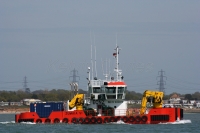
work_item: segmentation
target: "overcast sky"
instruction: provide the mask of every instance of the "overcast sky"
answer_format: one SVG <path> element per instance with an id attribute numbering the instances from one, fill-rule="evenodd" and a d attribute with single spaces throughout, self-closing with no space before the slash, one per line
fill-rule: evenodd
<path id="1" fill-rule="evenodd" d="M 80 76 L 79 85 L 83 90 L 87 90 L 87 67 L 90 66 L 90 44 L 96 45 L 97 67 L 98 70 L 97 77 L 103 79 L 102 62 L 104 63 L 104 74 L 105 72 L 105 59 L 110 60 L 110 71 L 113 71 L 114 58 L 112 56 L 116 43 L 116 33 L 117 35 L 117 43 L 121 48 L 119 60 L 120 62 L 120 67 L 123 71 L 123 75 L 130 91 L 143 92 L 148 89 L 155 90 L 160 87 L 156 84 L 159 80 L 158 73 L 161 69 L 165 71 L 166 80 L 165 91 L 168 94 L 175 92 L 185 94 L 200 91 L 200 7 L 200 0 L 128 0 L 124 1 L 120 0 L 103 0 L 99 1 L 91 0 L 78 1 L 58 0 L 59 1 L 51 0 L 9 0 L 0 0 L 0 7 L 0 90 L 17 90 L 23 88 L 24 77 L 27 76 L 28 86 L 32 91 L 40 89 L 69 89 L 69 83 L 72 79 L 68 78 L 73 74 L 69 72 L 75 68 L 78 70 L 78 76 Z"/>

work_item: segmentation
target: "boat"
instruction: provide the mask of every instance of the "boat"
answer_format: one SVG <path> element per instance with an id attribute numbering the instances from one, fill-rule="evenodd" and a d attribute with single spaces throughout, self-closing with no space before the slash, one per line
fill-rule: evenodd
<path id="1" fill-rule="evenodd" d="M 127 106 L 128 101 L 125 100 L 125 96 L 127 88 L 127 84 L 126 84 L 122 75 L 122 70 L 119 69 L 119 53 L 120 49 L 117 45 L 113 54 L 116 61 L 116 66 L 114 70 L 115 73 L 115 77 L 108 74 L 107 73 L 104 80 L 98 79 L 92 75 L 90 71 L 90 67 L 88 67 L 88 89 L 87 94 L 82 94 L 76 93 L 72 99 L 66 102 L 55 102 L 33 103 L 30 104 L 30 111 L 18 114 L 15 115 L 15 122 L 18 123 L 22 122 L 43 123 L 57 123 L 80 124 L 96 124 L 115 123 L 117 122 L 131 124 L 155 124 L 164 123 L 175 122 L 183 119 L 183 109 L 179 108 L 169 107 L 163 107 L 163 92 L 156 91 L 146 90 L 143 95 L 141 107 L 139 111 L 133 111 L 130 113 Z M 147 102 L 151 102 L 153 105 L 153 107 L 147 109 L 146 106 Z"/>

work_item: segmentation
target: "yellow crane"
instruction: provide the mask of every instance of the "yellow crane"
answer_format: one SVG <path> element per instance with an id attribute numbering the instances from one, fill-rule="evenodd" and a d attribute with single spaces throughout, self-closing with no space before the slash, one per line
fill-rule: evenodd
<path id="1" fill-rule="evenodd" d="M 153 106 L 153 108 L 162 108 L 163 102 L 163 97 L 164 93 L 163 92 L 155 91 L 146 90 L 143 94 L 142 102 L 140 112 L 141 116 L 142 115 L 145 113 L 146 107 L 147 102 L 149 97 L 153 97 L 153 102 L 152 100 Z"/>
<path id="2" fill-rule="evenodd" d="M 71 109 L 75 107 L 76 105 L 76 110 L 83 110 L 84 98 L 84 94 L 76 94 L 73 99 L 69 102 L 69 109 Z"/>

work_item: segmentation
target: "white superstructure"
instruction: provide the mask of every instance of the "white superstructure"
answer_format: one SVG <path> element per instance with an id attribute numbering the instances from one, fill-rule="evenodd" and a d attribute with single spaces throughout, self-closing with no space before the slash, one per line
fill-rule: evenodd
<path id="1" fill-rule="evenodd" d="M 119 47 L 117 46 L 113 55 L 115 57 L 116 61 L 116 66 L 114 70 L 115 73 L 116 71 L 116 79 L 114 79 L 114 77 L 107 78 L 106 76 L 106 80 L 101 80 L 96 78 L 92 79 L 90 79 L 90 72 L 87 73 L 89 73 L 88 84 L 88 98 L 86 98 L 85 103 L 85 104 L 87 108 L 91 108 L 97 111 L 98 113 L 98 115 L 104 115 L 105 112 L 103 111 L 110 109 L 114 111 L 113 114 L 114 115 L 116 116 L 125 115 L 127 108 L 127 101 L 125 101 L 125 93 L 127 86 L 125 82 L 123 80 L 122 71 L 120 70 L 119 69 L 118 57 L 119 53 Z"/>

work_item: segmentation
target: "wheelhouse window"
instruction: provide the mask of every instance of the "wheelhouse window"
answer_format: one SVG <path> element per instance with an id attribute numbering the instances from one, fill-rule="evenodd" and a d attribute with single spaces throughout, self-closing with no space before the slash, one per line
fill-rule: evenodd
<path id="1" fill-rule="evenodd" d="M 116 87 L 105 87 L 106 94 L 107 93 L 116 93 Z"/>
<path id="2" fill-rule="evenodd" d="M 118 87 L 118 93 L 124 93 L 125 87 Z"/>
<path id="3" fill-rule="evenodd" d="M 93 87 L 93 93 L 102 93 L 103 91 L 103 89 L 99 87 Z"/>

